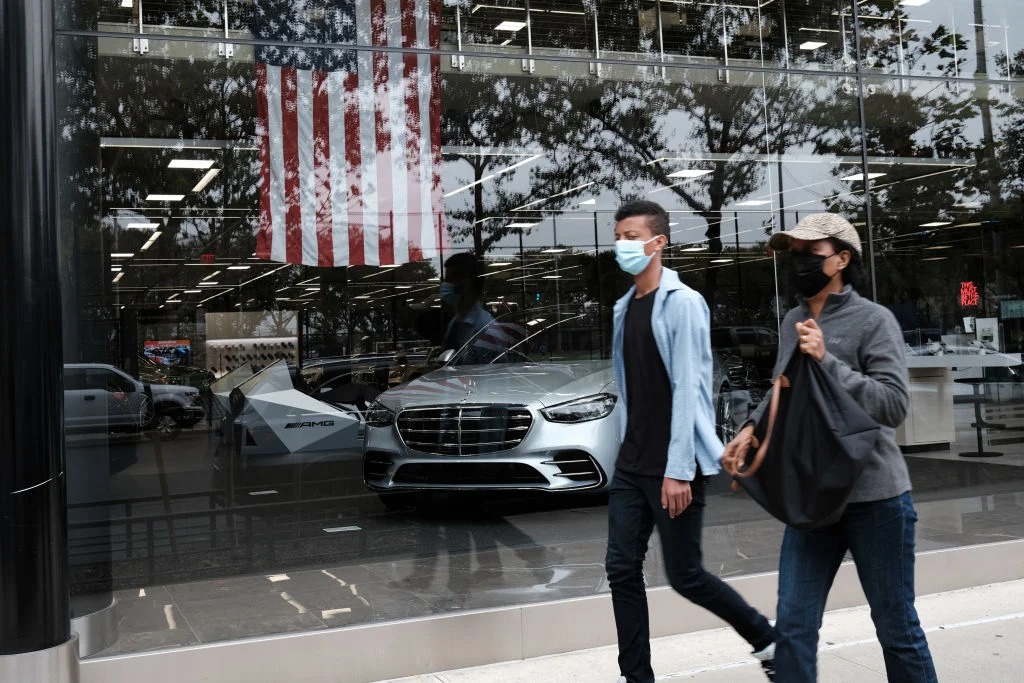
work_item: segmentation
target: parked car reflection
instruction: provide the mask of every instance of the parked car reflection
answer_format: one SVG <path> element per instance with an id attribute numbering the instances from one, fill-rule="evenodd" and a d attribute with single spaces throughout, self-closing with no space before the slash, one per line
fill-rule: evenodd
<path id="1" fill-rule="evenodd" d="M 163 438 L 175 438 L 183 428 L 190 428 L 202 420 L 205 414 L 199 390 L 193 387 L 156 383 L 145 383 L 110 365 L 94 363 L 64 365 L 64 399 L 65 429 L 70 432 L 107 432 L 153 430 Z"/>

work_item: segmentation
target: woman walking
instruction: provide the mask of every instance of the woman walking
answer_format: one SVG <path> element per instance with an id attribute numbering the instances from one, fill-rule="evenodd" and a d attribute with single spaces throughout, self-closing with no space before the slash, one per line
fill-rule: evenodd
<path id="1" fill-rule="evenodd" d="M 863 276 L 860 239 L 853 225 L 834 213 L 807 215 L 790 231 L 773 234 L 768 244 L 773 250 L 790 252 L 790 280 L 800 296 L 800 305 L 789 312 L 782 324 L 775 376 L 783 372 L 795 351 L 811 356 L 882 426 L 876 445 L 854 486 L 842 519 L 830 526 L 808 531 L 786 526 L 780 558 L 775 657 L 776 680 L 786 683 L 815 682 L 817 675 L 817 643 L 826 599 L 845 553 L 850 551 L 871 610 L 889 681 L 934 683 L 936 676 L 929 648 L 914 606 L 914 537 L 916 518 L 907 466 L 895 440 L 894 428 L 904 421 L 908 406 L 908 383 L 901 330 L 891 311 L 858 295 L 855 288 Z M 768 404 L 767 399 L 722 454 L 724 468 L 735 473 L 754 442 L 753 427 Z"/>

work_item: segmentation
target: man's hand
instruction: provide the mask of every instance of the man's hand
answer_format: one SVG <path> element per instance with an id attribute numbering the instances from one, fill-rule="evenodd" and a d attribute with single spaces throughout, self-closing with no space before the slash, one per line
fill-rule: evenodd
<path id="1" fill-rule="evenodd" d="M 826 350 L 822 331 L 813 319 L 809 319 L 805 321 L 796 323 L 796 329 L 799 341 L 799 350 L 808 355 L 820 362 L 824 359 Z"/>
<path id="2" fill-rule="evenodd" d="M 692 493 L 690 481 L 679 480 L 667 477 L 664 477 L 661 498 L 662 508 L 668 511 L 670 518 L 674 518 L 681 514 L 692 502 Z"/>
<path id="3" fill-rule="evenodd" d="M 751 448 L 757 448 L 760 444 L 754 433 L 754 425 L 748 425 L 739 431 L 737 435 L 726 446 L 720 461 L 724 469 L 731 475 L 736 475 L 743 464 L 747 454 Z"/>

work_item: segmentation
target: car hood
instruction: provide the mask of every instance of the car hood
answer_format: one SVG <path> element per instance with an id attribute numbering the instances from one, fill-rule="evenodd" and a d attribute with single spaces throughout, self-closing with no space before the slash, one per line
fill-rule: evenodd
<path id="1" fill-rule="evenodd" d="M 459 403 L 483 403 L 528 404 L 546 407 L 605 391 L 615 393 L 614 376 L 610 360 L 555 363 L 536 363 L 459 366 L 446 366 L 398 387 L 388 390 L 378 397 L 379 402 L 396 412 L 410 407 Z"/>

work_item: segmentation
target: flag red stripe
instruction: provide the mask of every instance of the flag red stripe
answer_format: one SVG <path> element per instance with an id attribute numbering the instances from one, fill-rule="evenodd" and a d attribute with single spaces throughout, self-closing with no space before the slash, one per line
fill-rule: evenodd
<path id="1" fill-rule="evenodd" d="M 357 68 L 353 68 L 345 77 L 344 86 L 344 110 L 345 144 L 347 175 L 346 181 L 349 199 L 347 207 L 348 223 L 349 265 L 365 265 L 361 185 L 360 111 L 359 106 L 359 77 Z"/>
<path id="2" fill-rule="evenodd" d="M 330 267 L 334 265 L 333 235 L 333 214 L 331 202 L 331 160 L 330 137 L 330 101 L 328 83 L 328 72 L 313 71 L 313 120 L 314 142 L 314 165 L 316 181 L 316 226 L 318 250 L 318 265 L 322 267 Z"/>
<path id="3" fill-rule="evenodd" d="M 423 261 L 422 245 L 422 221 L 420 197 L 422 166 L 420 156 L 420 143 L 422 132 L 419 94 L 418 55 L 407 54 L 403 56 L 404 70 L 406 129 L 406 164 L 408 176 L 408 204 L 407 208 L 409 261 Z M 417 21 L 416 12 L 416 0 L 401 0 L 403 48 L 411 48 L 416 46 Z"/>
<path id="4" fill-rule="evenodd" d="M 393 196 L 391 178 L 393 171 L 392 167 L 389 94 L 389 56 L 387 52 L 373 52 L 373 67 L 375 102 L 375 120 L 377 188 L 379 219 L 379 264 L 394 264 L 393 225 L 393 217 L 390 211 L 385 211 L 382 205 L 386 202 L 389 206 Z M 373 46 L 387 46 L 387 0 L 371 0 L 371 28 Z"/>
<path id="5" fill-rule="evenodd" d="M 300 170 L 299 151 L 297 73 L 294 67 L 281 67 L 281 99 L 282 141 L 284 165 L 285 210 L 286 216 L 285 234 L 286 246 L 286 258 L 288 263 L 302 263 L 302 213 L 300 189 Z"/>
<path id="6" fill-rule="evenodd" d="M 256 258 L 270 260 L 273 221 L 270 202 L 270 162 L 269 143 L 270 137 L 267 94 L 267 78 L 266 65 L 262 63 L 256 63 L 256 102 L 258 119 L 260 123 L 259 134 L 260 186 L 260 219 L 256 242 Z"/>

